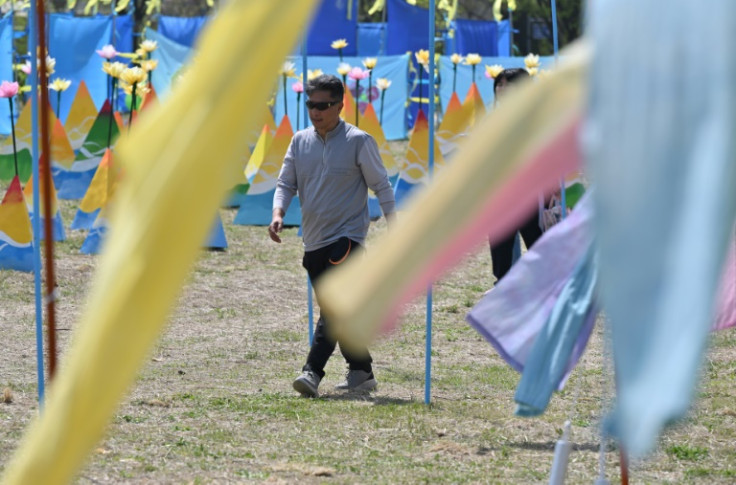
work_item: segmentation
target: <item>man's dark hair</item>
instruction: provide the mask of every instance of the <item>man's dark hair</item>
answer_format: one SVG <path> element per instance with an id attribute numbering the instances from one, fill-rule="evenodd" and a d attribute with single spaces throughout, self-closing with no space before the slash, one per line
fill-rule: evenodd
<path id="1" fill-rule="evenodd" d="M 505 69 L 495 77 L 494 82 L 494 94 L 496 91 L 496 89 L 501 80 L 506 80 L 507 85 L 530 77 L 529 73 L 525 69 L 521 68 L 509 68 Z"/>
<path id="2" fill-rule="evenodd" d="M 344 89 L 342 81 L 337 77 L 333 75 L 323 74 L 308 81 L 305 89 L 307 96 L 309 96 L 316 91 L 326 91 L 330 93 L 332 100 L 341 101 L 344 95 Z"/>

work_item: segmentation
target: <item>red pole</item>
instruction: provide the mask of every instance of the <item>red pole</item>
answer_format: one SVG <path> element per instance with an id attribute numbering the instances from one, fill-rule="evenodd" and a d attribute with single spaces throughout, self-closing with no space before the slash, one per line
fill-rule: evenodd
<path id="1" fill-rule="evenodd" d="M 620 446 L 620 459 L 621 481 L 621 485 L 629 485 L 629 475 L 628 460 L 627 455 L 624 449 Z"/>
<path id="2" fill-rule="evenodd" d="M 52 222 L 53 218 L 52 210 L 50 156 L 49 128 L 49 106 L 47 64 L 46 60 L 47 50 L 44 0 L 36 0 L 38 31 L 38 42 L 39 52 L 35 54 L 39 60 L 38 68 L 40 91 L 40 139 L 42 156 L 40 158 L 40 177 L 43 181 L 42 203 L 44 222 L 44 236 L 46 279 L 46 291 L 45 300 L 47 307 L 47 332 L 49 359 L 49 380 L 53 379 L 56 369 L 56 337 L 55 314 L 55 290 L 56 284 L 54 267 Z"/>

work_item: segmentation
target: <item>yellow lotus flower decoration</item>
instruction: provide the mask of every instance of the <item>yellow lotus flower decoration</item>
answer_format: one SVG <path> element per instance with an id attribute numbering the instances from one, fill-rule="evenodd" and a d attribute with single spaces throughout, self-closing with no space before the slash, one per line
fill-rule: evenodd
<path id="1" fill-rule="evenodd" d="M 428 66 L 429 62 L 429 51 L 424 49 L 421 49 L 415 53 L 416 62 L 423 66 Z"/>
<path id="2" fill-rule="evenodd" d="M 331 47 L 338 50 L 343 49 L 348 46 L 348 42 L 344 39 L 337 39 L 331 43 Z"/>
<path id="3" fill-rule="evenodd" d="M 494 79 L 504 70 L 504 67 L 500 65 L 497 64 L 489 66 L 487 65 L 484 67 L 489 78 Z"/>
<path id="4" fill-rule="evenodd" d="M 539 69 L 535 67 L 536 68 L 528 68 L 527 71 L 531 77 L 533 77 L 537 76 Z"/>
<path id="5" fill-rule="evenodd" d="M 454 53 L 450 58 L 451 61 L 455 66 L 463 61 L 463 57 L 456 53 Z"/>
<path id="6" fill-rule="evenodd" d="M 470 65 L 473 66 L 478 64 L 482 61 L 482 57 L 480 55 L 475 53 L 471 53 L 466 56 L 465 61 L 466 65 Z"/>
<path id="7" fill-rule="evenodd" d="M 316 69 L 314 70 L 308 70 L 307 77 L 308 81 L 309 80 L 313 79 L 324 74 L 322 70 L 320 69 Z"/>
<path id="8" fill-rule="evenodd" d="M 120 84 L 124 92 L 128 95 L 133 95 L 133 86 L 135 86 L 135 93 L 137 97 L 141 97 L 150 92 L 150 89 L 147 82 L 139 82 L 131 84 L 124 82 Z"/>
<path id="9" fill-rule="evenodd" d="M 125 64 L 118 62 L 114 62 L 112 63 L 108 62 L 104 62 L 102 68 L 104 72 L 114 78 L 119 78 L 125 70 L 126 68 Z"/>
<path id="10" fill-rule="evenodd" d="M 140 66 L 145 72 L 149 72 L 155 70 L 158 64 L 158 60 L 154 59 L 149 59 L 140 62 Z"/>
<path id="11" fill-rule="evenodd" d="M 527 69 L 538 68 L 540 65 L 539 56 L 534 54 L 529 54 L 524 58 L 524 62 Z"/>
<path id="12" fill-rule="evenodd" d="M 143 82 L 147 77 L 145 71 L 139 67 L 133 67 L 124 70 L 120 76 L 120 78 L 124 83 L 129 84 L 133 84 Z"/>
<path id="13" fill-rule="evenodd" d="M 71 84 L 71 80 L 64 79 L 60 78 L 56 78 L 49 86 L 49 90 L 50 89 L 57 92 L 62 92 L 68 89 Z"/>
<path id="14" fill-rule="evenodd" d="M 365 58 L 362 62 L 366 69 L 374 69 L 377 63 L 377 58 L 373 57 L 374 58 Z"/>
<path id="15" fill-rule="evenodd" d="M 157 49 L 157 42 L 152 40 L 144 40 L 140 45 L 140 49 L 147 53 L 150 53 Z"/>
<path id="16" fill-rule="evenodd" d="M 386 78 L 378 78 L 376 82 L 376 86 L 379 90 L 384 91 L 389 88 L 392 83 L 392 81 Z"/>
<path id="17" fill-rule="evenodd" d="M 296 78 L 296 68 L 294 63 L 288 61 L 283 63 L 280 69 L 279 74 L 286 77 Z"/>
<path id="18" fill-rule="evenodd" d="M 345 76 L 350 72 L 351 68 L 351 66 L 347 63 L 340 63 L 338 66 L 337 71 L 340 75 Z"/>

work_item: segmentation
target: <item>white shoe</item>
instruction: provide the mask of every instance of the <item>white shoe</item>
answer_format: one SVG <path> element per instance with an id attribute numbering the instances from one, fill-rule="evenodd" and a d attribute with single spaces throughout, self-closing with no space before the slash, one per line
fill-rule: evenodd
<path id="1" fill-rule="evenodd" d="M 363 391 L 371 391 L 377 389 L 377 382 L 372 372 L 368 372 L 361 370 L 349 370 L 346 374 L 346 379 L 335 387 L 338 390 Z"/>

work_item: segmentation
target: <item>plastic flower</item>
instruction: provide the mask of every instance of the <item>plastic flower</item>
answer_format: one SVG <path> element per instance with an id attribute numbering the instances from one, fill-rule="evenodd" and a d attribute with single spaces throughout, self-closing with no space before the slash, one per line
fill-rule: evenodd
<path id="1" fill-rule="evenodd" d="M 147 53 L 150 53 L 157 49 L 157 42 L 152 40 L 144 40 L 140 45 L 140 49 Z"/>
<path id="2" fill-rule="evenodd" d="M 466 55 L 465 61 L 466 65 L 469 65 L 474 66 L 480 63 L 482 60 L 481 56 L 477 54 L 473 53 Z"/>
<path id="3" fill-rule="evenodd" d="M 50 89 L 57 92 L 62 92 L 68 89 L 71 84 L 71 80 L 64 79 L 60 78 L 56 78 L 49 86 L 49 90 Z"/>
<path id="4" fill-rule="evenodd" d="M 530 54 L 524 58 L 524 62 L 527 69 L 537 68 L 540 66 L 539 57 L 538 55 Z"/>
<path id="5" fill-rule="evenodd" d="M 337 39 L 331 43 L 331 48 L 339 50 L 343 49 L 348 46 L 346 39 Z"/>
<path id="6" fill-rule="evenodd" d="M 296 93 L 302 93 L 304 90 L 303 83 L 300 81 L 296 81 L 298 82 L 293 83 L 291 87 L 292 90 Z"/>
<path id="7" fill-rule="evenodd" d="M 455 66 L 463 61 L 463 57 L 456 53 L 454 53 L 450 58 L 451 61 Z"/>
<path id="8" fill-rule="evenodd" d="M 17 94 L 19 90 L 19 85 L 17 82 L 13 82 L 3 81 L 0 85 L 0 98 L 11 98 Z"/>
<path id="9" fill-rule="evenodd" d="M 46 70 L 48 75 L 54 74 L 55 70 L 56 59 L 51 57 L 47 55 L 46 58 Z"/>
<path id="10" fill-rule="evenodd" d="M 285 77 L 289 77 L 296 78 L 296 68 L 294 63 L 292 62 L 286 61 L 288 62 L 284 62 L 280 69 L 279 74 L 280 74 Z"/>
<path id="11" fill-rule="evenodd" d="M 485 73 L 486 77 L 490 79 L 494 79 L 504 70 L 503 66 L 496 64 L 491 66 L 486 65 L 485 68 Z"/>
<path id="12" fill-rule="evenodd" d="M 379 90 L 384 91 L 389 88 L 392 82 L 392 81 L 386 78 L 378 78 L 376 82 L 376 86 Z"/>
<path id="13" fill-rule="evenodd" d="M 30 75 L 31 73 L 32 66 L 30 61 L 26 61 L 25 63 L 21 65 L 20 70 L 27 75 Z"/>
<path id="14" fill-rule="evenodd" d="M 308 74 L 307 76 L 308 80 L 311 80 L 319 76 L 323 75 L 323 71 L 320 69 L 317 69 L 313 70 L 308 70 Z"/>
<path id="15" fill-rule="evenodd" d="M 357 67 L 353 67 L 348 74 L 349 78 L 357 81 L 362 80 L 368 78 L 369 74 L 369 71 L 361 69 L 362 68 Z"/>
<path id="16" fill-rule="evenodd" d="M 373 57 L 375 58 L 365 58 L 362 62 L 366 69 L 374 69 L 377 63 L 377 58 Z"/>
<path id="17" fill-rule="evenodd" d="M 421 49 L 415 53 L 415 56 L 417 63 L 423 66 L 428 66 L 429 62 L 429 51 L 424 49 Z"/>
<path id="18" fill-rule="evenodd" d="M 104 62 L 102 68 L 102 70 L 107 74 L 114 78 L 119 78 L 126 69 L 126 65 L 120 62 L 114 62 L 112 63 L 108 62 Z"/>
<path id="19" fill-rule="evenodd" d="M 337 68 L 337 71 L 340 75 L 345 76 L 351 71 L 351 66 L 347 63 L 340 63 Z"/>
<path id="20" fill-rule="evenodd" d="M 142 96 L 150 92 L 150 90 L 146 82 L 141 81 L 131 84 L 124 82 L 120 84 L 122 88 L 126 94 L 131 95 L 133 94 L 133 88 L 135 85 L 135 93 L 136 97 Z"/>
<path id="21" fill-rule="evenodd" d="M 527 71 L 531 77 L 535 77 L 538 73 L 539 69 L 537 68 L 528 68 Z"/>
<path id="22" fill-rule="evenodd" d="M 146 79 L 146 72 L 139 67 L 132 67 L 124 70 L 120 75 L 120 79 L 125 83 L 130 85 L 142 82 Z"/>
<path id="23" fill-rule="evenodd" d="M 149 72 L 155 70 L 158 64 L 158 60 L 154 59 L 149 59 L 140 62 L 140 66 L 145 72 Z"/>
<path id="24" fill-rule="evenodd" d="M 118 53 L 113 45 L 109 44 L 102 47 L 102 49 L 96 50 L 96 53 L 105 59 L 110 60 L 116 57 Z"/>

